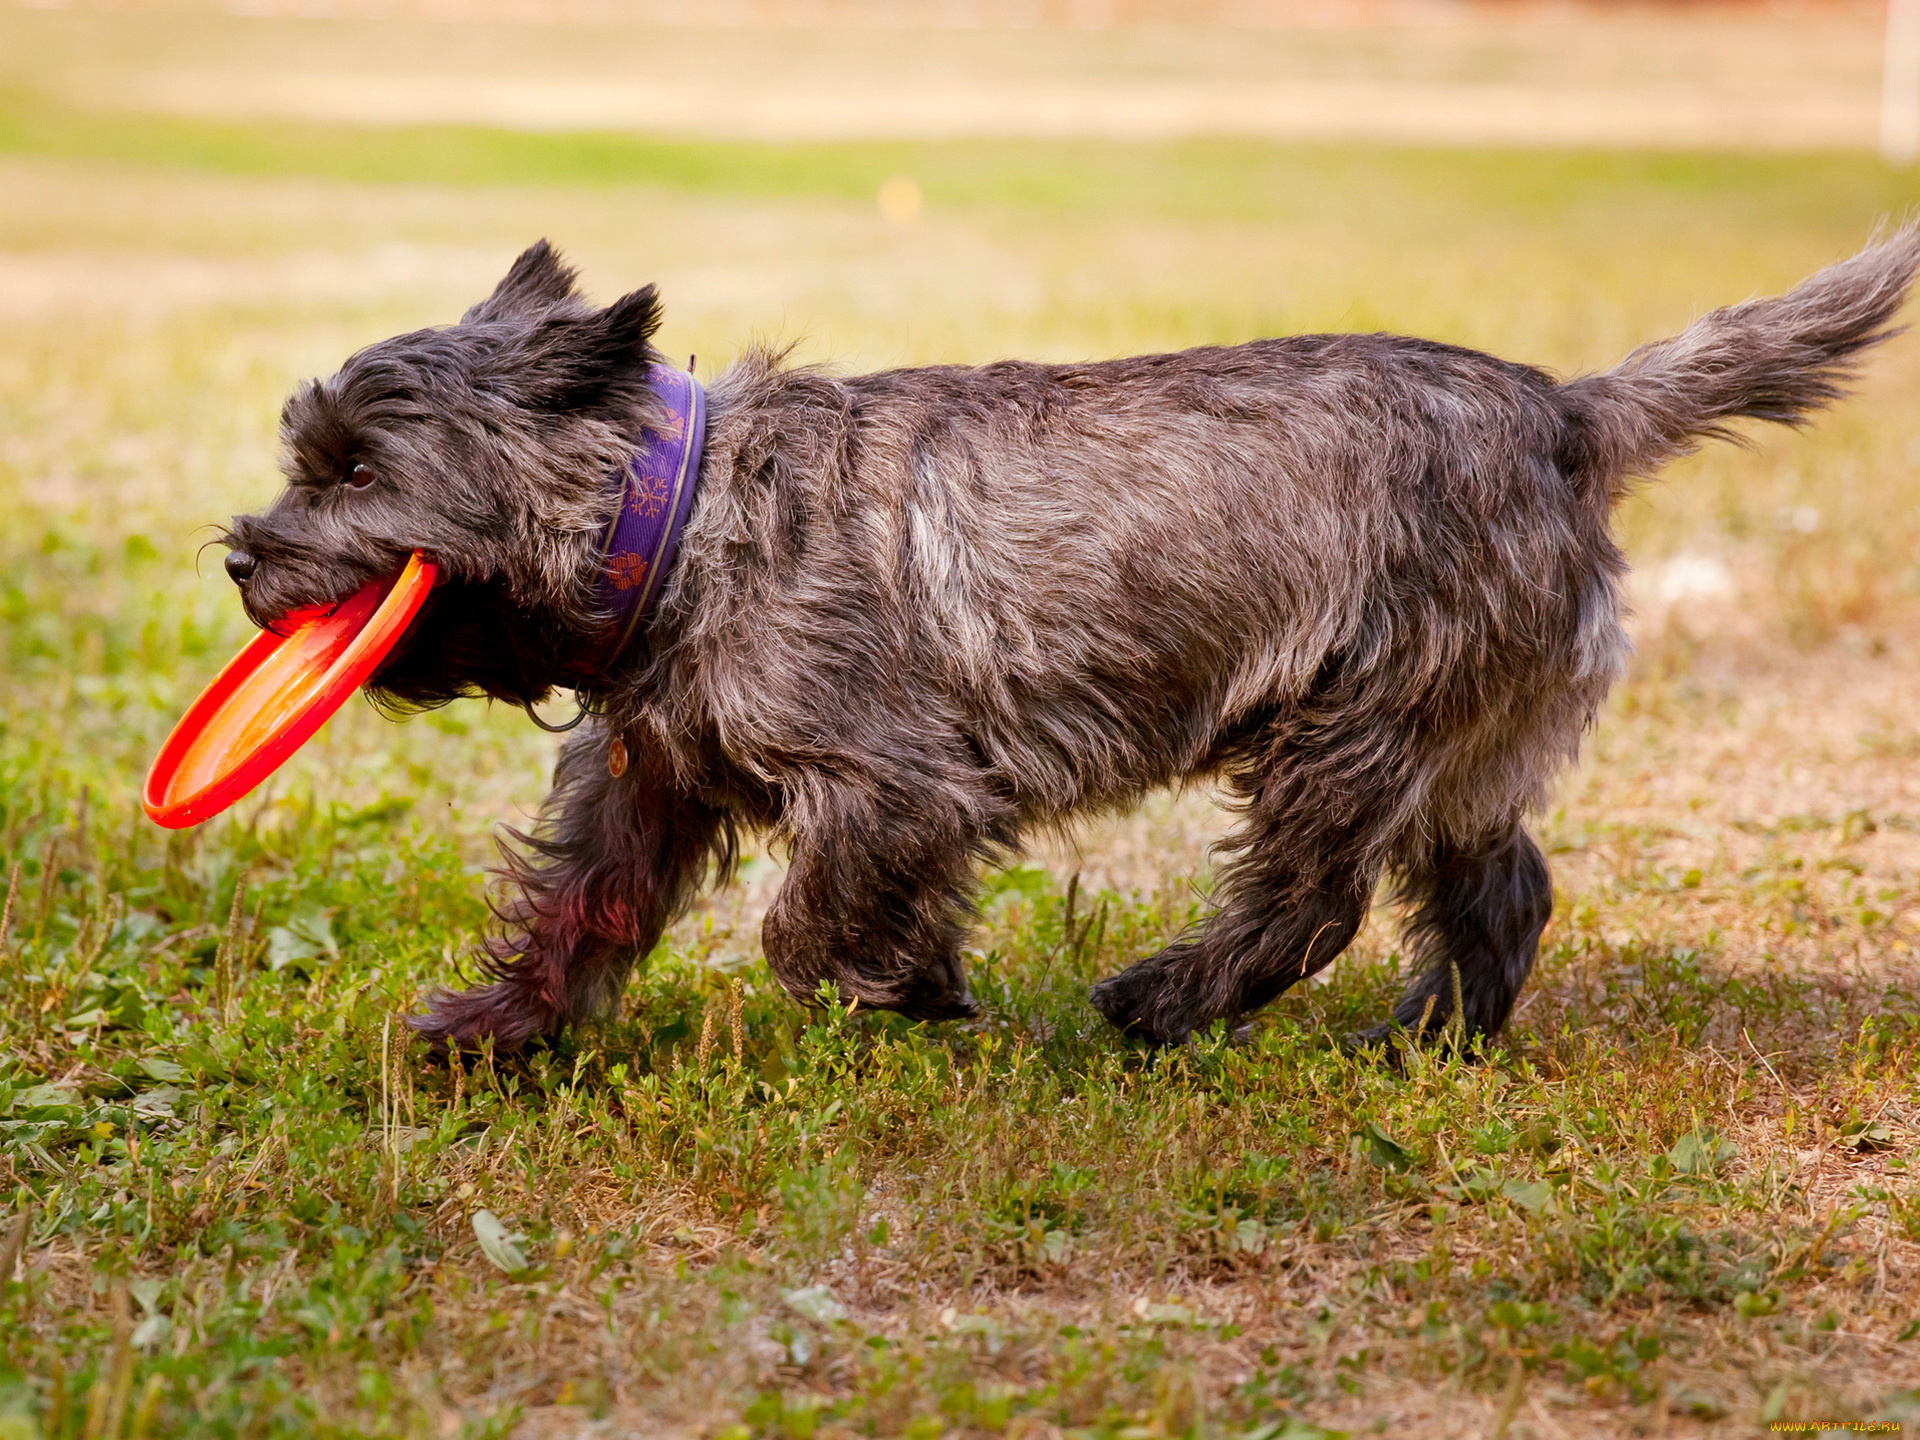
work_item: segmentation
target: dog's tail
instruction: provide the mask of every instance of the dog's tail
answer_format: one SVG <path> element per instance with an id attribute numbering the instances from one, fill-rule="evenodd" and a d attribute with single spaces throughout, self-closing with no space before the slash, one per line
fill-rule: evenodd
<path id="1" fill-rule="evenodd" d="M 1559 390 L 1567 427 L 1564 460 L 1571 477 L 1611 503 L 1623 496 L 1631 481 L 1710 438 L 1735 438 L 1725 422 L 1744 417 L 1797 426 L 1813 411 L 1841 396 L 1861 353 L 1898 332 L 1892 323 L 1920 266 L 1920 229 L 1911 221 L 1885 240 L 1819 272 L 1785 295 L 1754 300 L 1708 313 L 1676 337 L 1638 348 L 1614 371 L 1574 379 Z"/>

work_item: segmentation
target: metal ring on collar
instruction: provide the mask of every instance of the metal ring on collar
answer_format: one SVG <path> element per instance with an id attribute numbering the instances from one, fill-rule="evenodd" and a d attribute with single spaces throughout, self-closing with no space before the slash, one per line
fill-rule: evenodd
<path id="1" fill-rule="evenodd" d="M 545 732 L 558 734 L 569 732 L 581 724 L 590 712 L 587 702 L 578 698 L 576 691 L 576 699 L 579 707 L 574 717 L 562 724 L 553 724 L 546 721 L 537 714 L 531 701 L 521 701 L 523 708 L 532 722 Z"/>

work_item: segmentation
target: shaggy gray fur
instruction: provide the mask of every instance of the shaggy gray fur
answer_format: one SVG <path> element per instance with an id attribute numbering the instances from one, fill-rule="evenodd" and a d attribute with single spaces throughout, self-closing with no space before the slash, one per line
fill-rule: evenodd
<path id="1" fill-rule="evenodd" d="M 792 867 L 763 929 L 771 969 L 803 1001 L 820 987 L 926 1019 L 972 1013 L 959 950 L 978 866 L 1008 856 L 1033 826 L 1132 804 L 1152 788 L 1217 777 L 1238 810 L 1207 923 L 1094 988 L 1093 1002 L 1123 1030 L 1164 1043 L 1252 1010 L 1335 959 L 1354 934 L 1384 873 L 1400 878 L 1423 965 L 1395 1019 L 1445 1023 L 1458 979 L 1470 1034 L 1498 1032 L 1530 967 L 1551 900 L 1547 867 L 1522 822 L 1591 722 L 1626 652 L 1610 511 L 1637 478 L 1740 417 L 1792 423 L 1837 395 L 1857 354 L 1886 336 L 1920 258 L 1911 227 L 1781 296 L 1717 311 L 1607 373 L 1568 381 L 1453 346 L 1382 335 L 1312 335 L 1082 365 L 1003 363 L 836 377 L 754 352 L 715 382 L 699 499 L 651 625 L 611 675 L 576 673 L 594 632 L 593 583 L 617 469 L 646 424 L 657 304 L 651 287 L 597 311 L 543 241 L 459 324 L 374 345 L 288 402 L 288 490 L 269 512 L 234 520 L 230 560 L 258 622 L 349 593 L 424 548 L 447 576 L 374 685 L 401 707 L 479 692 L 519 703 L 576 684 L 601 713 L 565 744 L 542 825 L 514 857 L 488 986 L 439 998 L 418 1028 L 443 1043 L 519 1045 L 613 1006 L 631 968 L 747 826 L 785 842 Z M 615 778 L 605 755 L 618 734 L 634 762 Z"/>

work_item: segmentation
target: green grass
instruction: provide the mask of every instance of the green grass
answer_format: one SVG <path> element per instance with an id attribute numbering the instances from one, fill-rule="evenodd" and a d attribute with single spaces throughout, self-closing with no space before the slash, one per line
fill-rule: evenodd
<path id="1" fill-rule="evenodd" d="M 136 787 L 159 737 L 246 628 L 216 566 L 191 567 L 202 526 L 270 495 L 273 413 L 288 384 L 376 335 L 457 314 L 460 285 L 551 228 L 607 287 L 660 277 L 684 348 L 720 357 L 757 329 L 813 330 L 807 353 L 855 363 L 1143 350 L 1311 325 L 1374 324 L 1462 338 L 1561 366 L 1598 364 L 1701 307 L 1791 280 L 1915 197 L 1914 182 L 1859 159 L 1511 155 L 1249 145 L 720 146 L 446 130 L 382 132 L 101 118 L 16 98 L 0 120 L 5 180 L 25 201 L 1 215 L 0 504 L 0 860 L 19 875 L 0 945 L 0 1436 L 670 1434 L 1054 1437 L 1746 1433 L 1765 1419 L 1914 1418 L 1920 1405 L 1920 1004 L 1912 988 L 1920 808 L 1910 792 L 1917 491 L 1912 345 L 1878 360 L 1862 398 L 1809 436 L 1696 460 L 1623 517 L 1637 557 L 1719 556 L 1736 594 L 1647 623 L 1641 663 L 1543 827 L 1561 884 L 1546 955 L 1508 1047 L 1486 1060 L 1414 1055 L 1404 1076 L 1342 1056 L 1333 1038 L 1378 1017 L 1399 983 L 1391 928 L 1372 927 L 1326 982 L 1280 1001 L 1247 1037 L 1149 1057 L 1096 1024 L 1085 988 L 1200 914 L 1193 863 L 1156 848 L 1214 822 L 1196 805 L 1152 811 L 1146 843 L 1114 825 L 987 881 L 972 973 L 984 1020 L 937 1029 L 788 1002 L 769 981 L 753 931 L 778 866 L 763 854 L 671 934 L 614 1020 L 532 1058 L 453 1073 L 396 1041 L 395 1019 L 456 973 L 480 925 L 486 830 L 538 798 L 546 741 L 475 705 L 400 726 L 348 712 L 267 790 L 201 830 L 167 837 L 138 817 Z M 910 230 L 873 214 L 872 187 L 901 169 L 920 177 L 929 212 Z M 362 284 L 382 246 L 427 260 Z M 315 250 L 345 256 L 346 279 L 309 269 Z"/>
<path id="2" fill-rule="evenodd" d="M 1473 223 L 1490 229 L 1607 214 L 1629 203 L 1640 225 L 1695 212 L 1702 203 L 1740 207 L 1755 224 L 1899 210 L 1917 197 L 1913 180 L 1864 155 L 1849 153 L 1780 157 L 1535 150 L 1469 151 L 1350 145 L 1289 146 L 1254 140 L 1191 140 L 1158 142 L 989 140 L 788 144 L 667 139 L 619 133 L 528 133 L 454 125 L 355 128 L 289 121 L 224 122 L 72 110 L 26 91 L 0 97 L 0 153 L 183 168 L 240 176 L 300 176 L 356 182 L 666 188 L 693 194 L 867 201 L 888 175 L 913 174 L 933 206 L 1003 206 L 1033 212 L 1275 222 L 1321 221 L 1334 214 L 1355 225 L 1393 224 L 1394 216 L 1473 198 Z"/>
<path id="3" fill-rule="evenodd" d="M 1189 902 L 1061 895 L 1040 871 L 1014 870 L 992 882 L 975 982 L 989 1020 L 947 1031 L 790 1005 L 756 962 L 715 959 L 700 929 L 654 959 L 621 1020 L 531 1060 L 454 1076 L 393 1045 L 390 1027 L 482 918 L 451 846 L 392 804 L 361 812 L 306 809 L 166 840 L 107 812 L 46 824 L 55 795 L 17 763 L 0 780 L 0 816 L 27 859 L 7 966 L 5 1143 L 33 1270 L 8 1288 L 10 1396 L 50 1434 L 108 1433 L 88 1407 L 134 1405 L 158 1434 L 436 1433 L 455 1414 L 467 1433 L 502 1433 L 529 1407 L 802 1436 L 832 1422 L 855 1434 L 996 1433 L 1021 1416 L 1091 1434 L 1236 1434 L 1289 1417 L 1364 1411 L 1371 1379 L 1431 1386 L 1473 1416 L 1518 1376 L 1620 1410 L 1880 1412 L 1896 1398 L 1820 1375 L 1833 1332 L 1870 1324 L 1905 1345 L 1919 1323 L 1872 1304 L 1874 1213 L 1909 1243 L 1920 1238 L 1920 1194 L 1904 1164 L 1830 1198 L 1736 1133 L 1774 1082 L 1753 1068 L 1729 1076 L 1719 1036 L 1750 1036 L 1795 1092 L 1788 1113 L 1845 1161 L 1907 1146 L 1889 1096 L 1913 1094 L 1920 1010 L 1904 986 L 1834 985 L 1819 973 L 1730 977 L 1711 952 L 1602 939 L 1595 916 L 1563 918 L 1515 1053 L 1490 1064 L 1416 1055 L 1405 1078 L 1342 1057 L 1326 1040 L 1377 1015 L 1395 988 L 1388 956 L 1365 953 L 1234 1046 L 1217 1033 L 1175 1056 L 1140 1057 L 1098 1028 L 1083 988 L 1189 918 Z M 1733 1392 L 1696 1378 L 1720 1345 L 1760 1343 L 1770 1357 Z M 491 1258 L 475 1235 L 482 1210 L 519 1236 Z"/>

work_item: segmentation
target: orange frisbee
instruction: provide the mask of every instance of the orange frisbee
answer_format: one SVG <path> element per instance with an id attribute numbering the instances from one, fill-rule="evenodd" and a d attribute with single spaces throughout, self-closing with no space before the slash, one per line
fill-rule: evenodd
<path id="1" fill-rule="evenodd" d="M 160 826 L 178 829 L 198 824 L 223 811 L 261 783 L 318 730 L 368 678 L 405 631 L 435 580 L 437 566 L 416 550 L 396 579 L 375 581 L 335 607 L 314 607 L 289 615 L 286 636 L 263 630 L 230 662 L 190 707 L 161 749 L 149 773 L 143 797 L 145 812 Z"/>

